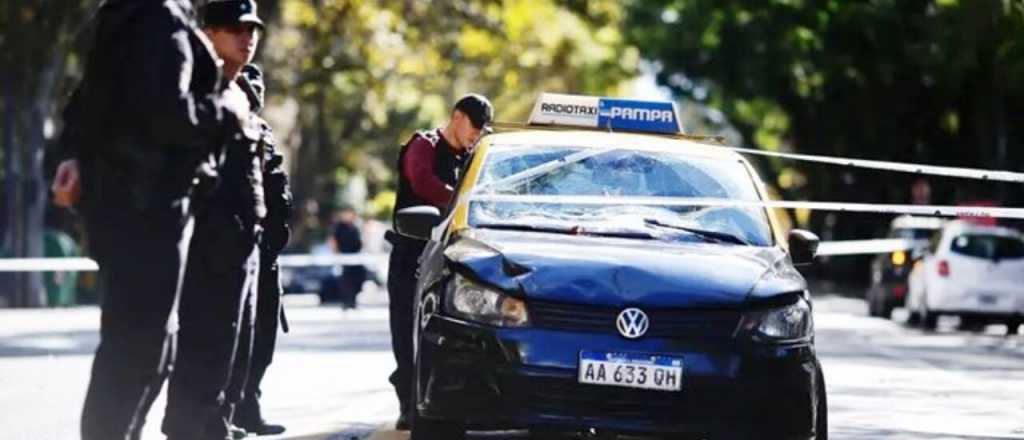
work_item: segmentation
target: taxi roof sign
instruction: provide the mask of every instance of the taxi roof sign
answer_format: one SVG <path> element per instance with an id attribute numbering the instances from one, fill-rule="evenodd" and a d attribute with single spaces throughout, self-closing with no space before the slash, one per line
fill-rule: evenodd
<path id="1" fill-rule="evenodd" d="M 530 125 L 553 125 L 668 134 L 679 134 L 683 132 L 675 104 L 669 101 L 654 101 L 546 93 L 542 93 L 535 106 L 529 120 Z"/>

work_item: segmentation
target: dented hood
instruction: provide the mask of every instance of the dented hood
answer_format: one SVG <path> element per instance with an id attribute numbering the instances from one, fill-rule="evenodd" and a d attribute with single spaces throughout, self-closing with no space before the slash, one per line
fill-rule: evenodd
<path id="1" fill-rule="evenodd" d="M 464 275 L 507 292 L 534 299 L 621 307 L 625 306 L 727 308 L 740 307 L 749 302 L 804 290 L 807 283 L 794 269 L 784 251 L 777 247 L 761 247 L 571 235 L 552 233 L 477 229 L 466 232 L 445 251 L 448 261 Z"/>

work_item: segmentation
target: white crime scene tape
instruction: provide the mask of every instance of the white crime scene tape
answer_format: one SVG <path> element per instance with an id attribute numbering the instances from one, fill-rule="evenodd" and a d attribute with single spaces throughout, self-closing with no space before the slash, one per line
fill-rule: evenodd
<path id="1" fill-rule="evenodd" d="M 99 266 L 95 260 L 83 257 L 60 257 L 56 258 L 0 258 L 0 272 L 32 272 L 99 271 Z M 374 265 L 384 263 L 388 260 L 388 254 L 382 253 L 361 253 L 357 254 L 289 254 L 279 256 L 278 262 L 281 267 L 329 266 L 352 265 Z"/>
<path id="2" fill-rule="evenodd" d="M 849 240 L 827 241 L 820 242 L 816 252 L 816 256 L 838 256 L 883 253 L 912 250 L 916 247 L 922 247 L 927 245 L 928 240 L 916 240 L 897 238 L 891 238 L 889 239 Z"/>
<path id="3" fill-rule="evenodd" d="M 97 263 L 93 260 L 89 258 L 79 257 L 66 257 L 62 258 L 4 258 L 0 259 L 0 272 L 26 272 L 49 271 L 97 271 L 99 268 Z"/>
<path id="4" fill-rule="evenodd" d="M 944 217 L 984 217 L 991 218 L 1024 219 L 1024 208 L 977 207 L 965 206 L 935 205 L 875 204 L 857 203 L 800 201 L 754 201 L 708 198 L 654 197 L 567 195 L 532 195 L 476 194 L 471 197 L 470 202 L 530 203 L 539 204 L 583 205 L 625 205 L 691 207 L 723 207 L 803 209 L 843 212 L 898 214 Z"/>
<path id="5" fill-rule="evenodd" d="M 809 162 L 828 164 L 848 167 L 889 171 L 922 175 L 929 175 L 1014 183 L 1024 183 L 1024 173 L 1004 170 L 994 170 L 909 163 L 806 154 L 779 152 L 731 146 L 724 143 L 724 138 L 716 136 L 707 136 L 683 134 L 654 134 L 656 136 L 674 139 L 694 141 L 713 145 L 740 153 Z M 542 130 L 561 131 L 576 128 L 546 125 L 542 123 L 538 125 L 527 125 L 495 122 L 491 125 L 502 130 L 518 131 L 525 130 Z"/>
<path id="6" fill-rule="evenodd" d="M 1015 183 L 1024 183 L 1024 173 L 1001 170 L 992 170 L 972 168 L 943 166 L 849 158 L 777 152 L 746 148 L 726 146 L 721 147 L 741 153 L 794 160 L 837 165 L 849 167 L 890 171 L 923 175 L 929 175 Z"/>

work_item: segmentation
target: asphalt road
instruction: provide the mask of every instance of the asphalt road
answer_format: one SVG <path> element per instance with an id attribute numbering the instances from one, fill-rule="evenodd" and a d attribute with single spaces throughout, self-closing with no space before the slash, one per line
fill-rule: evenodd
<path id="1" fill-rule="evenodd" d="M 816 318 L 818 352 L 824 366 L 829 397 L 830 437 L 835 439 L 1024 439 L 1024 337 L 1006 337 L 1002 326 L 991 326 L 981 333 L 957 332 L 954 319 L 940 321 L 940 331 L 927 334 L 897 323 L 867 317 L 863 301 L 836 297 L 818 298 Z M 386 378 L 393 367 L 384 292 L 370 291 L 361 296 L 361 308 L 344 312 L 334 307 L 317 307 L 313 296 L 288 297 L 293 332 L 280 338 L 281 346 L 265 382 L 266 417 L 289 426 L 289 431 L 276 439 L 405 439 L 408 435 L 386 429 L 397 414 L 397 404 Z M 98 310 L 92 307 L 51 310 L 0 310 L 0 438 L 7 440 L 63 440 L 77 438 L 77 422 L 97 334 Z M 144 440 L 161 440 L 158 427 L 163 410 L 162 396 L 149 418 Z M 517 438 L 515 434 L 476 435 L 490 439 Z"/>

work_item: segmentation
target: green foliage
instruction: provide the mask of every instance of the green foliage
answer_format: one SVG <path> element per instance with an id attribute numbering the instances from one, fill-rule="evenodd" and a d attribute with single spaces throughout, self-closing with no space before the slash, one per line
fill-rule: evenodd
<path id="1" fill-rule="evenodd" d="M 628 4 L 627 40 L 643 49 L 643 55 L 660 63 L 659 81 L 679 93 L 721 109 L 752 144 L 765 148 L 872 158 L 1000 168 L 1019 168 L 1024 132 L 1009 119 L 1024 108 L 1024 4 L 1018 0 L 875 0 L 871 1 L 723 0 L 633 0 Z M 842 175 L 827 167 L 799 165 L 811 177 L 800 193 L 810 197 L 842 197 Z M 873 179 L 867 182 L 852 180 L 860 193 L 883 195 L 873 201 L 905 201 L 908 196 L 903 180 Z M 801 182 L 788 170 L 786 180 L 790 185 Z M 945 201 L 953 203 L 952 191 L 935 193 L 949 195 Z"/>
<path id="2" fill-rule="evenodd" d="M 416 131 L 445 124 L 453 102 L 463 93 L 474 91 L 488 95 L 495 104 L 498 121 L 523 121 L 538 93 L 543 90 L 586 93 L 616 93 L 622 82 L 634 75 L 640 55 L 625 43 L 620 27 L 625 13 L 617 0 L 587 1 L 528 0 L 440 2 L 396 0 L 282 0 L 278 2 L 280 17 L 270 28 L 262 61 L 269 72 L 271 106 L 283 107 L 284 101 L 295 101 L 297 110 L 295 127 L 283 136 L 293 152 L 297 196 L 327 201 L 345 179 L 335 179 L 338 167 L 368 176 L 371 195 L 394 185 L 393 169 L 399 146 Z"/>

